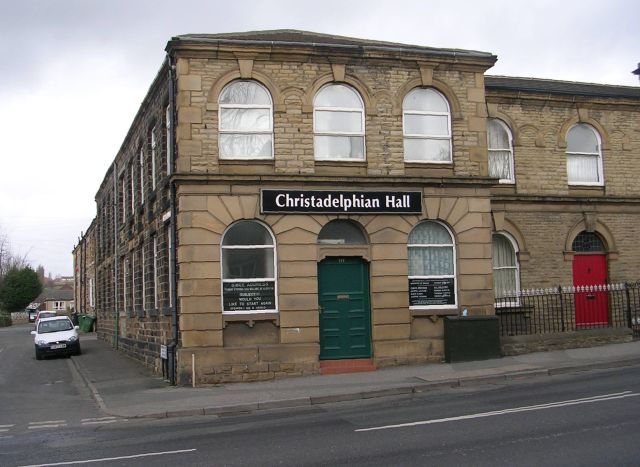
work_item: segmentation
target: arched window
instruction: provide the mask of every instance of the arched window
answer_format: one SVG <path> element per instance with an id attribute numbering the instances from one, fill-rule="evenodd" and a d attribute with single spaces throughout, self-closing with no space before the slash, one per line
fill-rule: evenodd
<path id="1" fill-rule="evenodd" d="M 506 234 L 502 233 L 494 233 L 492 239 L 492 250 L 495 299 L 514 296 L 514 292 L 518 291 L 520 286 L 519 275 L 519 266 L 517 256 L 517 246 L 514 240 Z"/>
<path id="2" fill-rule="evenodd" d="M 316 95 L 314 99 L 314 153 L 316 159 L 365 160 L 365 148 L 364 139 L 365 131 L 364 104 L 359 94 L 352 88 L 343 84 L 330 84 L 322 88 Z"/>
<path id="3" fill-rule="evenodd" d="M 219 146 L 221 159 L 273 159 L 273 116 L 272 100 L 268 91 L 261 85 L 253 81 L 234 81 L 225 87 L 219 95 Z"/>
<path id="4" fill-rule="evenodd" d="M 452 235 L 444 225 L 433 221 L 425 221 L 417 225 L 411 232 L 408 239 L 408 258 L 410 303 L 410 307 L 432 307 L 441 308 L 452 307 L 456 305 L 456 292 L 455 247 Z"/>
<path id="5" fill-rule="evenodd" d="M 248 220 L 242 220 L 232 225 L 223 235 L 221 251 L 223 313 L 244 313 L 273 312 L 277 311 L 276 296 L 276 261 L 275 240 L 269 229 L 260 222 Z"/>
<path id="6" fill-rule="evenodd" d="M 600 136 L 593 127 L 581 123 L 573 126 L 568 132 L 566 138 L 567 149 L 566 150 L 568 183 L 571 185 L 603 185 L 603 175 L 602 160 Z"/>
<path id="7" fill-rule="evenodd" d="M 489 175 L 500 180 L 501 183 L 515 183 L 514 170 L 514 163 L 511 132 L 508 126 L 502 120 L 491 118 L 487 121 L 488 143 L 489 167 Z"/>
<path id="8" fill-rule="evenodd" d="M 346 220 L 333 220 L 324 226 L 318 235 L 318 244 L 343 245 L 366 245 L 368 242 L 363 232 L 354 222 Z"/>
<path id="9" fill-rule="evenodd" d="M 448 163 L 452 161 L 451 136 L 451 124 L 449 104 L 443 95 L 434 89 L 430 88 L 415 88 L 406 95 L 403 101 L 403 128 L 405 161 L 416 162 Z"/>
<path id="10" fill-rule="evenodd" d="M 572 244 L 572 248 L 574 252 L 585 253 L 601 253 L 605 251 L 605 247 L 603 242 L 599 236 L 596 233 L 584 231 L 577 235 Z"/>

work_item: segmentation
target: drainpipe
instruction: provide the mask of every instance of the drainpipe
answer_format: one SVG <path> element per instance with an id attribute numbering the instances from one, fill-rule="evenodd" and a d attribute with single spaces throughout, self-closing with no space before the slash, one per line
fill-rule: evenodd
<path id="1" fill-rule="evenodd" d="M 117 212 L 118 202 L 118 190 L 117 167 L 116 161 L 114 161 L 113 166 L 113 221 L 114 227 L 113 238 L 114 248 L 113 246 L 114 262 L 114 322 L 115 320 L 114 329 L 114 340 L 113 345 L 115 349 L 118 349 L 119 339 L 119 321 L 118 298 L 118 287 L 119 283 L 118 278 L 118 216 Z"/>
<path id="2" fill-rule="evenodd" d="M 176 119 L 175 70 L 175 66 L 172 62 L 171 57 L 167 54 L 166 62 L 168 66 L 169 80 L 169 111 L 171 118 L 168 147 L 169 152 L 168 163 L 168 169 L 170 180 L 170 229 L 169 234 L 171 237 L 170 260 L 170 264 L 172 280 L 170 284 L 171 320 L 171 329 L 172 341 L 168 347 L 168 371 L 171 385 L 176 385 L 177 379 L 177 361 L 176 354 L 179 337 L 179 331 L 177 297 L 177 252 L 176 248 L 177 232 L 176 221 L 177 223 L 176 190 L 175 182 L 173 175 L 175 168 L 175 151 Z"/>
<path id="3" fill-rule="evenodd" d="M 86 275 L 86 248 L 85 239 L 83 234 L 81 239 L 80 246 L 80 250 L 81 254 L 80 259 L 80 277 L 78 302 L 78 306 L 76 310 L 76 314 L 84 314 L 84 310 L 86 309 L 85 303 L 86 285 L 85 287 Z"/>

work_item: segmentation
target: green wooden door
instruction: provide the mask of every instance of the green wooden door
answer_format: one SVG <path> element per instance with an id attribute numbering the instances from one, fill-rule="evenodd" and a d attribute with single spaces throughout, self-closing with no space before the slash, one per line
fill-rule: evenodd
<path id="1" fill-rule="evenodd" d="M 320 310 L 320 360 L 337 359 L 366 358 L 371 357 L 371 329 L 369 283 L 369 264 L 360 258 L 329 258 L 318 264 L 318 290 Z"/>

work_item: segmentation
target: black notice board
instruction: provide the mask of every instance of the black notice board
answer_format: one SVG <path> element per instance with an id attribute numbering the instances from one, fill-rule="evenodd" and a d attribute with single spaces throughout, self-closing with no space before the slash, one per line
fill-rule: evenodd
<path id="1" fill-rule="evenodd" d="M 223 307 L 224 311 L 247 311 L 276 310 L 275 293 L 275 283 L 272 281 L 263 281 L 261 282 L 227 282 L 223 283 Z"/>
<path id="2" fill-rule="evenodd" d="M 455 305 L 455 284 L 453 278 L 432 279 L 422 278 L 417 279 L 409 279 L 409 284 L 410 306 L 448 305 Z"/>

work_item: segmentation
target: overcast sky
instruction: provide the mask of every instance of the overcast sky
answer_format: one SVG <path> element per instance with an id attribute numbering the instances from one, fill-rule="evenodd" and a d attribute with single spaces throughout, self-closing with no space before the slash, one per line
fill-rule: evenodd
<path id="1" fill-rule="evenodd" d="M 275 29 L 295 29 L 425 46 L 479 50 L 497 54 L 499 60 L 489 74 L 534 77 L 633 86 L 638 86 L 638 78 L 631 74 L 640 60 L 640 3 L 636 0 L 528 1 L 392 0 L 311 1 L 121 0 L 0 0 L 0 133 L 3 143 L 0 147 L 0 232 L 8 236 L 14 252 L 26 256 L 34 267 L 41 264 L 53 275 L 72 275 L 72 250 L 96 213 L 94 197 L 108 167 L 121 144 L 137 110 L 164 58 L 164 46 L 172 36 L 189 33 L 212 33 Z"/>

